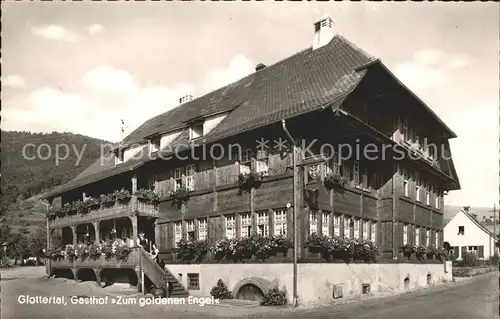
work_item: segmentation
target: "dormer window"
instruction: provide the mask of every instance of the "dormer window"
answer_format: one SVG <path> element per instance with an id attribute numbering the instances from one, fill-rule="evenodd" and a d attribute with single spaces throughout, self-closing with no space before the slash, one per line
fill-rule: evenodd
<path id="1" fill-rule="evenodd" d="M 203 123 L 199 123 L 195 124 L 190 127 L 189 136 L 190 140 L 192 140 L 203 136 Z"/>
<path id="2" fill-rule="evenodd" d="M 114 152 L 115 156 L 115 166 L 118 165 L 122 164 L 124 161 L 124 151 L 123 149 L 119 149 Z"/>
<path id="3" fill-rule="evenodd" d="M 159 151 L 160 147 L 160 138 L 154 138 L 149 141 L 149 153 L 151 154 Z"/>

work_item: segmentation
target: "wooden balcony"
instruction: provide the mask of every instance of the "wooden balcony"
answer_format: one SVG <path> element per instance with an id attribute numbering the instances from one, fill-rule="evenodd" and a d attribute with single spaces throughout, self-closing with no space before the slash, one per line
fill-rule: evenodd
<path id="1" fill-rule="evenodd" d="M 139 265 L 139 248 L 133 248 L 126 260 L 119 261 L 114 258 L 107 260 L 103 254 L 101 257 L 95 260 L 89 258 L 85 260 L 78 259 L 74 261 L 71 261 L 66 258 L 62 260 L 57 261 L 53 260 L 50 261 L 50 267 L 54 269 L 69 268 L 73 269 L 74 268 L 133 268 Z"/>
<path id="2" fill-rule="evenodd" d="M 91 208 L 87 214 L 77 214 L 61 217 L 63 218 L 57 217 L 53 220 L 50 221 L 50 228 L 58 228 L 104 220 L 112 219 L 130 216 L 136 214 L 140 216 L 158 217 L 159 213 L 157 206 L 152 204 L 139 201 L 133 195 L 131 199 L 128 203 L 124 204 L 115 203 L 115 205 L 110 207 L 104 207 Z"/>

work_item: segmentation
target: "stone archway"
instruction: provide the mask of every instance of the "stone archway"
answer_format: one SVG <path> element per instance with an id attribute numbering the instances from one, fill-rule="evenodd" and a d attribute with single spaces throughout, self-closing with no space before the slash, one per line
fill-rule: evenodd
<path id="1" fill-rule="evenodd" d="M 235 285 L 232 291 L 235 299 L 249 300 L 256 301 L 261 301 L 266 293 L 273 287 L 273 283 L 265 279 L 257 277 L 253 277 L 251 278 L 247 278 L 240 281 Z"/>

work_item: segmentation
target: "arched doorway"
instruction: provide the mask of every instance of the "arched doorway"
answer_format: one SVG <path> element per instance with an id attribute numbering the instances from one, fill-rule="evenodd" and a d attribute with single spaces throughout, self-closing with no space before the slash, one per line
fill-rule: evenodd
<path id="1" fill-rule="evenodd" d="M 236 297 L 236 299 L 255 301 L 259 301 L 260 302 L 264 298 L 264 294 L 260 288 L 254 284 L 248 283 L 249 284 L 244 284 L 238 291 Z"/>

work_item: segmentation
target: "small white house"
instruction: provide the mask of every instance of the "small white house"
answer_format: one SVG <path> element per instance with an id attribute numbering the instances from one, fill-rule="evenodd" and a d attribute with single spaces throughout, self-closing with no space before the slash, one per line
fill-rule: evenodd
<path id="1" fill-rule="evenodd" d="M 465 252 L 477 254 L 479 259 L 487 259 L 499 251 L 496 245 L 497 241 L 493 233 L 487 229 L 476 220 L 476 218 L 466 211 L 461 210 L 444 226 L 444 242 L 450 246 L 453 251 L 456 258 L 460 260 Z"/>

